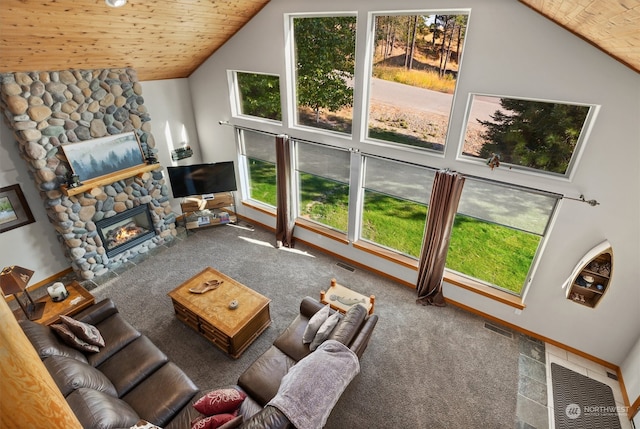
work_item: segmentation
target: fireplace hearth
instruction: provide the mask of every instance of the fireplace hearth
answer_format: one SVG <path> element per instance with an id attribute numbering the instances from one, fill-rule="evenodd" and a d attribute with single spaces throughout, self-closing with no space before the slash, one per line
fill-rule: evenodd
<path id="1" fill-rule="evenodd" d="M 155 236 L 156 234 L 149 209 L 147 205 L 142 205 L 137 207 L 127 210 L 114 216 L 96 222 L 98 233 L 102 241 L 108 257 L 112 257 L 133 247 Z"/>

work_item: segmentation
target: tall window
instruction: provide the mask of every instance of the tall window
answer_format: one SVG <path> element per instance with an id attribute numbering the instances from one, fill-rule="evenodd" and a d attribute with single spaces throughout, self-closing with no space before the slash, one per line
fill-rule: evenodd
<path id="1" fill-rule="evenodd" d="M 353 80 L 355 64 L 356 16 L 333 16 L 329 17 L 293 17 L 295 85 L 297 124 L 322 129 L 351 134 L 353 97 Z"/>
<path id="2" fill-rule="evenodd" d="M 473 94 L 471 98 L 466 131 L 461 156 L 489 159 L 496 157 L 502 163 L 558 175 L 568 175 L 578 153 L 580 144 L 586 138 L 588 126 L 598 109 L 594 106 Z"/>
<path id="3" fill-rule="evenodd" d="M 427 211 L 434 174 L 433 170 L 423 167 L 375 157 L 367 156 L 365 160 L 363 209 L 360 238 L 416 258 L 419 257 L 425 225 Z"/>
<path id="4" fill-rule="evenodd" d="M 434 150 L 443 151 L 449 123 L 449 119 L 465 38 L 468 14 L 459 11 L 448 14 L 394 15 L 375 15 L 375 35 L 373 39 L 368 121 L 368 138 Z"/>
<path id="5" fill-rule="evenodd" d="M 446 266 L 449 269 L 492 286 L 520 295 L 527 281 L 539 248 L 546 232 L 559 196 L 485 180 L 467 178 L 462 193 L 452 233 Z"/>
<path id="6" fill-rule="evenodd" d="M 403 260 L 420 257 L 435 169 L 388 157 L 395 155 L 411 160 L 406 148 L 425 149 L 416 160 L 437 152 L 458 152 L 453 168 L 461 172 L 472 162 L 500 161 L 507 168 L 532 170 L 569 178 L 599 106 L 471 94 L 468 105 L 466 130 L 458 148 L 445 146 L 470 13 L 468 9 L 440 11 L 411 11 L 404 13 L 371 13 L 367 54 L 371 62 L 362 82 L 355 80 L 356 16 L 287 15 L 290 33 L 288 58 L 293 96 L 285 105 L 287 110 L 281 113 L 279 77 L 261 73 L 233 72 L 236 95 L 235 112 L 244 119 L 262 119 L 253 123 L 273 129 L 285 114 L 294 127 L 283 132 L 318 136 L 322 144 L 293 137 L 292 161 L 295 171 L 292 200 L 297 218 L 307 229 L 312 221 L 317 228 L 345 234 L 347 239 L 363 242 L 367 251 L 376 246 L 385 257 L 394 252 Z M 452 232 L 446 264 L 449 275 L 468 277 L 468 284 L 480 283 L 520 296 L 532 276 L 560 195 L 476 177 L 467 177 Z M 245 180 L 243 191 L 252 200 L 276 208 L 275 135 L 245 130 L 239 131 L 241 158 Z M 355 87 L 366 99 L 357 123 L 361 124 L 365 142 L 351 142 Z M 439 163 L 453 159 L 446 155 Z"/>
<path id="7" fill-rule="evenodd" d="M 277 203 L 276 194 L 276 167 L 275 144 L 275 137 L 272 135 L 246 130 L 239 130 L 242 157 L 244 162 L 245 170 L 247 174 L 246 178 L 248 195 L 250 199 L 275 207 Z"/>
<path id="8" fill-rule="evenodd" d="M 296 170 L 298 179 L 299 195 L 299 216 L 317 222 L 342 232 L 347 232 L 350 170 L 350 155 L 347 150 L 337 149 L 310 143 L 296 141 Z"/>
<path id="9" fill-rule="evenodd" d="M 246 115 L 278 121 L 282 121 L 281 103 L 279 81 L 279 76 L 258 73 L 234 72 L 237 95 L 236 93 L 237 112 L 242 115 Z"/>

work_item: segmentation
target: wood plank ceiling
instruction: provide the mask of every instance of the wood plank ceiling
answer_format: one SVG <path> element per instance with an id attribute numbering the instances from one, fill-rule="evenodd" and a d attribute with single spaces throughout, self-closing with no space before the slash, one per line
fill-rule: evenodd
<path id="1" fill-rule="evenodd" d="M 104 0 L 0 0 L 0 72 L 43 71 L 131 67 L 136 70 L 140 81 L 187 77 L 268 3 L 270 0 L 129 0 L 125 6 L 118 8 L 107 7 Z"/>
<path id="2" fill-rule="evenodd" d="M 133 67 L 141 81 L 187 77 L 268 3 L 270 0 L 130 0 L 123 8 L 108 8 L 102 0 L 0 0 L 0 72 L 39 71 Z M 518 0 L 604 51 L 634 70 L 640 73 L 640 2 L 636 0 Z"/>
<path id="3" fill-rule="evenodd" d="M 547 18 L 572 32 L 634 70 L 640 73 L 640 1 L 636 0 L 518 0 L 522 3 L 537 11 Z"/>

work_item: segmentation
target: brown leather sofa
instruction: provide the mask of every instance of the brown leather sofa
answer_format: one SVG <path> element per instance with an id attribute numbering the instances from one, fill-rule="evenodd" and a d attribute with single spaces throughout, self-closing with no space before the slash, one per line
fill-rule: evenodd
<path id="1" fill-rule="evenodd" d="M 129 428 L 142 419 L 160 426 L 169 423 L 197 393 L 198 389 L 185 373 L 167 358 L 149 339 L 134 328 L 120 315 L 113 301 L 107 298 L 73 317 L 77 320 L 96 326 L 104 339 L 105 345 L 96 353 L 84 353 L 63 343 L 50 327 L 26 320 L 20 321 L 21 327 L 38 353 L 78 419 L 84 428 Z"/>
<path id="2" fill-rule="evenodd" d="M 294 365 L 311 353 L 308 344 L 303 344 L 302 337 L 311 317 L 325 305 L 312 298 L 306 297 L 301 301 L 299 314 L 274 342 L 272 346 L 247 368 L 239 378 L 236 388 L 247 393 L 247 398 L 243 401 L 240 411 L 245 420 L 239 427 L 243 429 L 281 429 L 295 427 L 281 411 L 268 404 L 277 394 L 283 378 Z M 328 339 L 339 341 L 347 346 L 360 358 L 366 349 L 378 319 L 377 315 L 368 315 L 366 308 L 362 306 L 357 306 L 345 316 L 341 316 L 341 320 L 331 334 Z M 188 428 L 189 422 L 199 415 L 192 407 L 186 407 L 166 429 Z M 194 401 L 202 395 L 198 394 Z M 331 314 L 336 313 L 331 309 Z"/>
<path id="3" fill-rule="evenodd" d="M 23 320 L 20 324 L 84 428 L 128 428 L 142 419 L 168 429 L 190 429 L 192 421 L 200 415 L 191 405 L 210 390 L 200 391 L 181 369 L 171 362 L 153 343 L 124 320 L 111 300 L 106 299 L 76 315 L 75 319 L 96 326 L 106 342 L 98 353 L 83 353 L 61 342 L 49 327 Z M 269 349 L 254 362 L 239 378 L 236 388 L 248 394 L 239 411 L 244 419 L 241 428 L 289 428 L 294 427 L 286 416 L 276 408 L 267 404 L 278 392 L 282 379 L 296 363 L 311 353 L 308 344 L 302 344 L 302 336 L 310 318 L 324 305 L 312 298 L 306 296 L 300 304 L 300 313 Z M 378 319 L 377 315 L 368 315 L 364 307 L 359 306 L 344 316 L 328 338 L 345 344 L 360 358 L 365 350 Z"/>

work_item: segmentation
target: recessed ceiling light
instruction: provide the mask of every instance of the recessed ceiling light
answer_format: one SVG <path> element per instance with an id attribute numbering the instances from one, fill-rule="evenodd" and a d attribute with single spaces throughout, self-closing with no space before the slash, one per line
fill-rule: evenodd
<path id="1" fill-rule="evenodd" d="M 124 6 L 127 2 L 127 0 L 105 0 L 106 5 L 115 8 Z"/>

